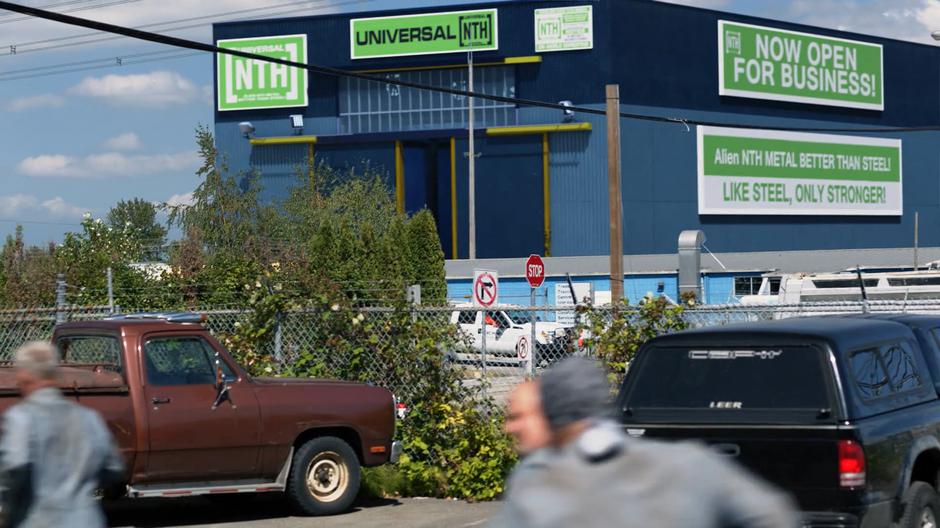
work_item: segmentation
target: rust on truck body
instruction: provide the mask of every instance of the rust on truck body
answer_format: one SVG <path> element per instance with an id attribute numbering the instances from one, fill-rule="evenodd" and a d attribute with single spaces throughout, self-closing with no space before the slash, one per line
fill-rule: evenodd
<path id="1" fill-rule="evenodd" d="M 235 362 L 222 345 L 199 324 L 121 319 L 64 323 L 56 328 L 52 341 L 83 339 L 112 339 L 119 344 L 119 364 L 69 363 L 66 350 L 59 385 L 67 396 L 103 414 L 128 464 L 128 485 L 149 485 L 217 482 L 243 480 L 273 481 L 281 472 L 298 442 L 326 433 L 346 439 L 365 467 L 388 463 L 395 426 L 393 397 L 387 389 L 361 384 L 328 380 L 273 378 L 252 378 Z M 230 375 L 228 399 L 213 407 L 217 392 L 214 383 L 197 381 L 184 384 L 168 384 L 155 381 L 151 356 L 144 351 L 147 344 L 168 342 L 192 342 L 206 347 L 206 353 L 216 353 Z M 0 368 L 0 413 L 19 400 L 11 368 Z M 385 449 L 376 454 L 377 445 Z"/>

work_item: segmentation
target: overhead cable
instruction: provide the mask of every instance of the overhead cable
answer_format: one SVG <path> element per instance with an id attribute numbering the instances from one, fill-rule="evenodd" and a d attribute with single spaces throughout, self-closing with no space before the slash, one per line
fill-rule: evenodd
<path id="1" fill-rule="evenodd" d="M 145 41 L 212 53 L 228 55 L 304 69 L 310 72 L 337 77 L 345 77 L 391 85 L 517 105 L 546 108 L 592 115 L 606 115 L 605 110 L 578 106 L 569 106 L 556 103 L 513 97 L 503 96 L 440 86 L 431 86 L 391 77 L 384 77 L 320 65 L 308 64 L 231 49 L 225 49 L 214 45 L 81 18 L 4 1 L 0 0 L 0 8 L 62 23 L 125 36 Z M 721 122 L 649 115 L 624 112 L 619 112 L 619 117 L 644 121 L 678 124 L 685 126 L 694 125 L 759 130 L 810 132 L 889 133 L 940 131 L 940 125 L 909 127 L 851 127 L 847 128 L 774 126 Z"/>

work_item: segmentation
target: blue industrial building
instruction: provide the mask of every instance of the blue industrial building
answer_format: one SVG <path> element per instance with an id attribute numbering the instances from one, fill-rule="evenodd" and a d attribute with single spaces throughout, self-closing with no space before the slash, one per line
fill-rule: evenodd
<path id="1" fill-rule="evenodd" d="M 463 52 L 351 59 L 351 19 L 482 9 L 498 10 L 498 49 L 474 52 L 475 90 L 489 94 L 604 109 L 604 85 L 619 84 L 623 112 L 677 119 L 672 122 L 622 119 L 623 241 L 627 275 L 625 290 L 632 299 L 651 291 L 676 296 L 676 241 L 681 230 L 702 229 L 715 260 L 704 257 L 706 301 L 732 302 L 737 278 L 773 271 L 828 271 L 851 265 L 902 265 L 910 262 L 915 212 L 919 215 L 921 255 L 940 259 L 940 133 L 931 131 L 865 133 L 903 141 L 903 209 L 901 215 L 702 215 L 698 210 L 696 129 L 681 120 L 750 124 L 762 127 L 876 128 L 936 126 L 940 121 L 940 54 L 935 47 L 645 0 L 547 0 L 470 4 L 466 6 L 405 11 L 344 14 L 215 24 L 215 40 L 282 35 L 306 35 L 308 63 L 449 88 L 467 88 L 467 54 Z M 214 119 L 218 145 L 233 170 L 258 169 L 267 199 L 284 198 L 298 171 L 313 159 L 340 168 L 368 165 L 385 175 L 402 211 L 432 210 L 436 218 L 455 297 L 462 297 L 471 267 L 496 267 L 509 276 L 522 276 L 521 258 L 533 253 L 554 257 L 595 258 L 595 265 L 579 264 L 577 258 L 550 258 L 548 273 L 597 282 L 596 289 L 607 289 L 601 257 L 609 252 L 607 154 L 604 117 L 489 101 L 475 101 L 477 259 L 503 259 L 466 263 L 468 232 L 467 99 L 387 84 L 310 73 L 305 107 L 217 111 Z M 883 110 L 875 110 L 718 95 L 718 21 L 723 20 L 877 44 L 883 48 Z M 593 45 L 591 49 L 535 53 L 535 9 L 587 5 L 593 9 Z M 302 114 L 304 128 L 296 134 L 287 116 Z M 247 139 L 238 125 L 249 120 L 255 129 Z"/>

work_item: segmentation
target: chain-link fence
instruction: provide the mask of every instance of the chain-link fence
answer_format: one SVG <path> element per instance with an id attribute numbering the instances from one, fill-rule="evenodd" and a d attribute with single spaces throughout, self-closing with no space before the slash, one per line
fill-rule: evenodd
<path id="1" fill-rule="evenodd" d="M 400 391 L 422 381 L 412 376 L 407 362 L 415 361 L 414 348 L 431 351 L 446 359 L 446 364 L 458 370 L 465 386 L 478 389 L 498 401 L 519 381 L 570 355 L 591 355 L 591 332 L 582 325 L 587 316 L 569 306 L 528 308 L 418 307 L 406 308 L 364 308 L 335 313 L 311 310 L 296 310 L 278 315 L 270 340 L 265 339 L 258 355 L 269 358 L 267 370 L 271 375 L 296 375 L 345 378 L 371 382 Z M 681 315 L 689 327 L 697 328 L 749 321 L 763 321 L 802 316 L 860 313 L 905 313 L 940 314 L 940 300 L 932 301 L 889 301 L 821 303 L 794 305 L 746 305 L 698 306 L 685 309 Z M 0 311 L 0 362 L 9 361 L 14 350 L 25 341 L 50 338 L 57 322 L 102 319 L 109 315 L 108 307 L 59 307 Z M 250 321 L 251 312 L 243 310 L 207 310 L 205 326 L 217 337 L 224 340 Z M 90 345 L 81 351 L 82 362 L 113 361 L 114 350 L 101 349 L 100 359 Z M 613 311 L 608 308 L 591 308 L 592 312 L 602 320 L 613 320 Z M 337 326 L 336 317 L 346 322 Z"/>

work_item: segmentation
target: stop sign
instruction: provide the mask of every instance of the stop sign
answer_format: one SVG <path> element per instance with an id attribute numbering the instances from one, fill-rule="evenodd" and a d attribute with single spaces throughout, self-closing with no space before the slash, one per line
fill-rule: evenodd
<path id="1" fill-rule="evenodd" d="M 525 264 L 525 273 L 526 279 L 532 288 L 537 288 L 543 284 L 545 277 L 545 270 L 542 258 L 536 254 L 531 254 L 528 258 Z"/>

